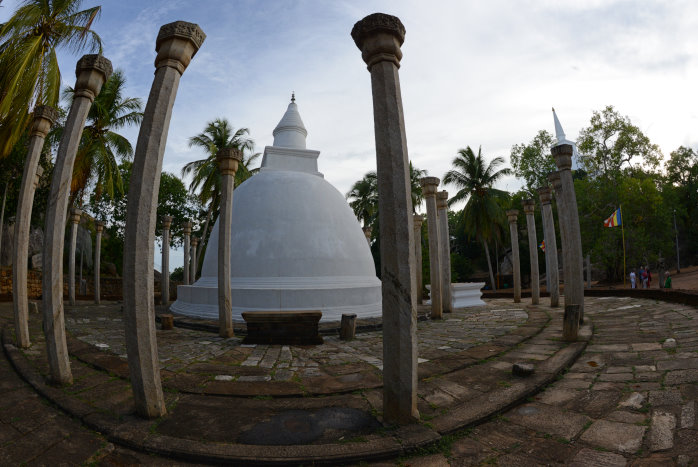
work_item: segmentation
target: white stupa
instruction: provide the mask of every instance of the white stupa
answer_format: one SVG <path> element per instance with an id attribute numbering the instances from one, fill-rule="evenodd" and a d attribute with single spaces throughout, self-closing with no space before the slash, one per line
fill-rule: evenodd
<path id="1" fill-rule="evenodd" d="M 273 132 L 274 144 L 265 148 L 260 171 L 235 189 L 233 201 L 231 251 L 231 280 L 233 319 L 242 323 L 241 312 L 280 310 L 322 310 L 322 321 L 338 321 L 343 313 L 355 313 L 359 317 L 381 317 L 381 281 L 376 277 L 374 262 L 361 227 L 342 194 L 324 179 L 317 166 L 319 151 L 306 149 L 306 131 L 293 97 L 285 114 Z M 218 319 L 217 276 L 218 246 L 218 225 L 217 221 L 211 233 L 203 265 L 201 278 L 192 285 L 179 286 L 177 292 L 178 300 L 171 305 L 172 312 L 197 318 Z"/>

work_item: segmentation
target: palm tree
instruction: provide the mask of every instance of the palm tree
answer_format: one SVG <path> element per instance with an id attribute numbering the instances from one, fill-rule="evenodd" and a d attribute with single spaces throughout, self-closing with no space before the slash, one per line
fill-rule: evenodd
<path id="1" fill-rule="evenodd" d="M 6 157 L 29 123 L 30 109 L 37 105 L 56 106 L 59 99 L 61 79 L 56 53 L 60 47 L 77 54 L 86 50 L 102 52 L 101 39 L 90 27 L 101 11 L 101 6 L 80 10 L 82 0 L 25 0 L 9 20 L 0 26 L 0 158 Z"/>
<path id="2" fill-rule="evenodd" d="M 87 187 L 94 183 L 94 194 L 98 200 L 104 193 L 113 200 L 115 191 L 123 195 L 123 184 L 118 166 L 117 156 L 121 161 L 130 159 L 133 154 L 132 144 L 126 138 L 114 131 L 128 126 L 140 124 L 143 118 L 142 101 L 138 98 L 124 97 L 123 93 L 126 81 L 122 70 L 116 70 L 105 83 L 90 109 L 77 153 L 71 186 L 71 194 L 72 200 L 83 198 Z M 75 91 L 69 87 L 64 91 L 64 98 L 71 98 Z"/>
<path id="3" fill-rule="evenodd" d="M 461 226 L 469 237 L 475 236 L 484 246 L 492 288 L 496 290 L 490 257 L 488 243 L 493 237 L 498 235 L 499 230 L 497 226 L 502 224 L 504 212 L 497 200 L 509 198 L 508 192 L 493 188 L 493 185 L 503 177 L 511 173 L 511 169 L 505 168 L 497 171 L 497 167 L 504 163 L 504 158 L 496 157 L 488 164 L 483 158 L 480 147 L 476 156 L 469 146 L 464 149 L 460 149 L 452 164 L 453 168 L 446 173 L 443 179 L 444 183 L 453 185 L 459 190 L 449 201 L 449 205 L 467 200 L 460 219 Z"/>
<path id="4" fill-rule="evenodd" d="M 252 169 L 251 164 L 260 157 L 260 153 L 249 154 L 254 150 L 254 141 L 247 137 L 250 131 L 246 128 L 235 129 L 226 118 L 219 118 L 207 123 L 203 132 L 189 139 L 189 147 L 196 147 L 202 149 L 206 154 L 206 158 L 187 163 L 182 170 L 182 176 L 192 174 L 193 178 L 189 188 L 191 192 L 199 191 L 197 196 L 202 205 L 208 204 L 207 215 L 203 228 L 200 247 L 202 252 L 207 238 L 209 224 L 214 224 L 220 204 L 221 178 L 215 156 L 220 148 L 235 148 L 243 151 L 243 161 L 239 163 L 234 185 L 236 187 L 252 176 L 259 169 Z M 203 254 L 198 256 L 203 260 Z"/>
<path id="5" fill-rule="evenodd" d="M 370 171 L 360 180 L 354 183 L 349 191 L 346 195 L 346 199 L 353 199 L 349 204 L 358 219 L 363 223 L 364 227 L 371 225 L 377 217 L 378 207 L 377 175 L 375 171 Z"/>

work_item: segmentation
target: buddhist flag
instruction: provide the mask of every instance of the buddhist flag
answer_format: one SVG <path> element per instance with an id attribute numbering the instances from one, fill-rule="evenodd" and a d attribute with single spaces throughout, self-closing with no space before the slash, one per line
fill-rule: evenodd
<path id="1" fill-rule="evenodd" d="M 539 247 L 544 253 L 545 251 L 545 242 L 544 240 L 540 243 Z"/>
<path id="2" fill-rule="evenodd" d="M 604 227 L 611 227 L 622 226 L 621 211 L 619 207 L 609 218 L 607 218 L 604 222 Z"/>

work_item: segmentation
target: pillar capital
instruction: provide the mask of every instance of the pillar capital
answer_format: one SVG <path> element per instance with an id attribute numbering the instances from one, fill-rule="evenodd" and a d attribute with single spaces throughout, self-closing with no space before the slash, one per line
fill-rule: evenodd
<path id="1" fill-rule="evenodd" d="M 228 147 L 228 148 L 220 148 L 216 154 L 216 160 L 222 175 L 227 175 L 234 176 L 238 168 L 238 164 L 243 161 L 243 152 L 236 148 Z"/>
<path id="2" fill-rule="evenodd" d="M 190 235 L 192 231 L 192 222 L 188 221 L 189 222 L 185 222 L 183 226 L 183 234 L 186 235 Z"/>
<path id="3" fill-rule="evenodd" d="M 423 194 L 424 197 L 428 197 L 435 196 L 437 191 L 437 188 L 441 180 L 437 177 L 424 177 L 420 179 L 420 184 L 422 188 Z"/>
<path id="4" fill-rule="evenodd" d="M 439 210 L 444 209 L 448 209 L 448 192 L 444 190 L 436 193 L 437 203 L 437 207 Z"/>
<path id="5" fill-rule="evenodd" d="M 194 236 L 191 239 L 191 243 L 192 247 L 196 247 L 197 246 L 199 242 L 199 238 Z"/>
<path id="6" fill-rule="evenodd" d="M 34 108 L 33 114 L 33 118 L 30 136 L 38 136 L 42 138 L 46 137 L 50 128 L 58 118 L 59 115 L 56 109 L 50 106 L 38 106 Z"/>
<path id="7" fill-rule="evenodd" d="M 570 170 L 572 164 L 573 146 L 570 144 L 562 144 L 560 145 L 554 146 L 551 148 L 551 152 L 555 160 L 557 166 L 559 170 Z"/>
<path id="8" fill-rule="evenodd" d="M 175 69 L 181 74 L 185 71 L 192 58 L 200 48 L 206 37 L 203 31 L 197 24 L 181 21 L 177 21 L 163 25 L 160 29 L 156 42 L 156 48 L 157 56 L 155 60 L 155 68 L 170 67 Z"/>
<path id="9" fill-rule="evenodd" d="M 83 56 L 78 62 L 76 66 L 76 75 L 77 79 L 75 85 L 74 98 L 81 97 L 86 97 L 92 102 L 100 91 L 103 84 L 108 80 L 112 73 L 112 63 L 106 58 L 97 54 L 88 54 Z"/>
<path id="10" fill-rule="evenodd" d="M 552 191 L 550 187 L 541 187 L 537 189 L 541 203 L 542 204 L 550 204 L 552 199 Z"/>
<path id="11" fill-rule="evenodd" d="M 169 230 L 172 222 L 172 216 L 165 215 L 161 217 L 162 224 L 162 228 L 166 230 Z"/>
<path id="12" fill-rule="evenodd" d="M 533 199 L 526 199 L 522 201 L 524 211 L 527 215 L 529 214 L 533 214 L 535 209 L 535 200 Z"/>
<path id="13" fill-rule="evenodd" d="M 370 239 L 370 238 L 372 234 L 372 227 L 368 226 L 367 227 L 363 227 L 362 229 L 366 237 Z"/>
<path id="14" fill-rule="evenodd" d="M 559 171 L 553 171 L 548 174 L 548 179 L 552 185 L 553 188 L 555 192 L 559 195 L 561 192 L 562 188 L 562 184 L 561 180 L 560 173 Z"/>
<path id="15" fill-rule="evenodd" d="M 103 230 L 104 226 L 104 222 L 102 221 L 97 220 L 94 224 L 95 225 L 95 229 L 97 233 L 101 233 Z"/>
<path id="16" fill-rule="evenodd" d="M 517 222 L 518 216 L 519 211 L 517 209 L 513 209 L 511 210 L 507 210 L 506 213 L 508 220 L 509 224 L 514 224 Z"/>
<path id="17" fill-rule="evenodd" d="M 79 224 L 82 214 L 82 210 L 78 208 L 72 208 L 70 212 L 70 219 L 71 223 L 75 224 Z"/>
<path id="18" fill-rule="evenodd" d="M 362 53 L 362 57 L 370 71 L 371 67 L 378 62 L 389 61 L 399 68 L 402 55 L 400 46 L 404 43 L 405 33 L 405 28 L 398 17 L 381 13 L 374 13 L 364 18 L 355 24 L 351 32 L 353 40 Z"/>
<path id="19" fill-rule="evenodd" d="M 422 224 L 424 220 L 424 216 L 418 214 L 414 214 L 413 217 L 413 221 L 416 229 L 417 228 L 421 228 Z"/>

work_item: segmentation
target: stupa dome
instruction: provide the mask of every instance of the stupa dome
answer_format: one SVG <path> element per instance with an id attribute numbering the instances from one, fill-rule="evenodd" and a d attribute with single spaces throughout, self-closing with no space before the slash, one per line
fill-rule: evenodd
<path id="1" fill-rule="evenodd" d="M 234 190 L 231 247 L 231 279 L 233 320 L 242 322 L 241 312 L 249 311 L 290 310 L 322 310 L 322 321 L 340 320 L 342 313 L 354 313 L 361 317 L 376 317 L 381 315 L 381 284 L 375 273 L 375 267 L 364 233 L 342 194 L 323 178 L 317 167 L 319 152 L 305 149 L 306 130 L 293 100 L 274 131 L 274 146 L 265 147 L 261 170 Z M 200 279 L 191 286 L 178 286 L 178 300 L 170 307 L 173 312 L 190 316 L 218 320 L 217 280 L 218 254 L 218 222 L 211 231 Z"/>

